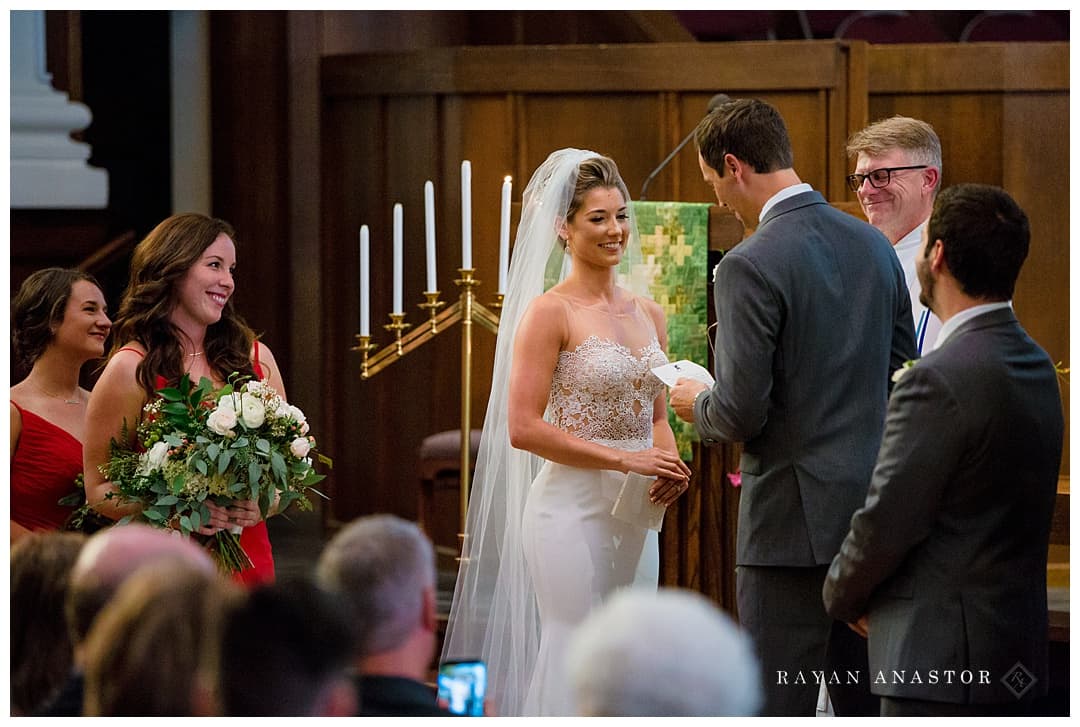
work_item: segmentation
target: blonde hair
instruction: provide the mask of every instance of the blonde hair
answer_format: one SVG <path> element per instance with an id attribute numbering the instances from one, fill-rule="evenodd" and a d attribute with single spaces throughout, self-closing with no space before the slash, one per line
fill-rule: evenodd
<path id="1" fill-rule="evenodd" d="M 874 122 L 852 135 L 847 142 L 847 152 L 850 159 L 862 153 L 872 156 L 880 156 L 894 149 L 903 149 L 909 153 L 914 163 L 937 167 L 939 171 L 939 187 L 942 167 L 941 146 L 939 138 L 931 125 L 924 121 L 909 117 L 897 115 Z"/>

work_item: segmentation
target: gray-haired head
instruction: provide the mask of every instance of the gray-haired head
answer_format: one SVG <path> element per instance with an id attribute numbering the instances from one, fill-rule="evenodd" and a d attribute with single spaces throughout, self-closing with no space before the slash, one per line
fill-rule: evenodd
<path id="1" fill-rule="evenodd" d="M 425 590 L 434 589 L 435 577 L 434 548 L 431 542 L 416 524 L 391 515 L 373 515 L 355 520 L 334 536 L 323 551 L 317 564 L 316 573 L 320 585 L 341 595 L 360 634 L 360 655 L 364 656 L 387 651 L 399 647 L 423 618 Z"/>
<path id="2" fill-rule="evenodd" d="M 658 593 L 642 589 L 626 589 L 615 594 L 606 604 L 594 610 L 573 634 L 567 658 L 567 669 L 581 716 L 755 716 L 761 705 L 760 669 L 750 640 L 725 613 L 699 593 L 676 589 L 661 589 Z"/>

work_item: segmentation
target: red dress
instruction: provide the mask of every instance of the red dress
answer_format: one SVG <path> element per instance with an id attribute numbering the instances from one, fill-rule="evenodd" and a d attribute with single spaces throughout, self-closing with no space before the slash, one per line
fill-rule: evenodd
<path id="1" fill-rule="evenodd" d="M 11 401 L 21 415 L 22 425 L 15 453 L 10 462 L 10 520 L 32 531 L 60 530 L 73 511 L 72 507 L 59 505 L 57 500 L 76 491 L 75 478 L 83 471 L 83 451 L 81 442 L 67 431 Z"/>
<path id="2" fill-rule="evenodd" d="M 272 583 L 275 579 L 275 568 L 272 550 L 265 521 L 261 521 L 257 524 L 243 529 L 239 539 L 240 544 L 252 563 L 252 567 L 231 575 L 233 579 L 250 586 L 266 583 Z M 254 346 L 253 368 L 257 377 L 262 378 L 263 372 L 259 363 L 259 345 L 257 341 Z M 159 375 L 154 386 L 159 389 L 164 388 L 168 382 Z M 124 348 L 120 350 L 126 350 L 141 354 L 137 349 Z"/>

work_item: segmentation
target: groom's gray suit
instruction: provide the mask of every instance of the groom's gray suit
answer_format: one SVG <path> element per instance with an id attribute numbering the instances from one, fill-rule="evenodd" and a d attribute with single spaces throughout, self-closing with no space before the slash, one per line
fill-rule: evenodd
<path id="1" fill-rule="evenodd" d="M 718 266 L 714 287 L 717 316 L 714 387 L 695 401 L 695 425 L 704 440 L 744 442 L 737 548 L 739 617 L 758 645 L 766 694 L 765 714 L 814 714 L 817 689 L 811 670 L 823 669 L 825 644 L 832 621 L 825 614 L 820 591 L 826 568 L 838 550 L 854 511 L 864 502 L 883 430 L 891 372 L 916 355 L 909 296 L 902 269 L 886 238 L 875 228 L 829 206 L 820 194 L 811 190 L 780 201 L 765 214 L 755 233 L 728 252 Z"/>
<path id="2" fill-rule="evenodd" d="M 1023 331 L 1010 308 L 988 311 L 960 325 L 942 347 L 924 356 L 895 386 L 889 406 L 884 438 L 866 502 L 856 514 L 823 588 L 826 607 L 834 617 L 850 622 L 868 614 L 871 691 L 882 696 L 962 704 L 1016 703 L 1018 691 L 1026 698 L 1045 693 L 1047 682 L 1047 548 L 1062 447 L 1063 419 L 1056 373 L 1046 353 Z M 1013 672 L 1018 663 L 1028 674 Z"/>

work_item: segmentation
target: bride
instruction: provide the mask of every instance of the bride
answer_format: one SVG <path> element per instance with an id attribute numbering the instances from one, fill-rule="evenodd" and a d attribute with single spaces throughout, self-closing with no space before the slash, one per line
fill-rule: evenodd
<path id="1" fill-rule="evenodd" d="M 687 489 L 690 469 L 680 460 L 667 418 L 664 386 L 649 369 L 667 362 L 665 316 L 657 304 L 619 284 L 641 253 L 625 186 L 613 161 L 589 150 L 556 150 L 536 171 L 525 190 L 497 343 L 492 386 L 471 494 L 462 558 L 442 658 L 481 658 L 487 663 L 493 709 L 502 716 L 574 714 L 571 693 L 563 677 L 566 644 L 575 626 L 619 587 L 656 587 L 658 578 L 658 533 L 611 517 L 610 511 L 627 471 L 657 477 L 649 492 L 652 501 L 667 506 Z"/>

